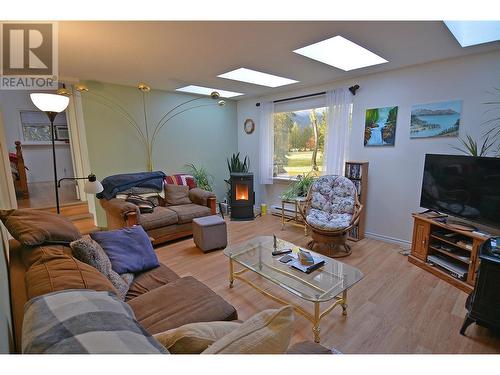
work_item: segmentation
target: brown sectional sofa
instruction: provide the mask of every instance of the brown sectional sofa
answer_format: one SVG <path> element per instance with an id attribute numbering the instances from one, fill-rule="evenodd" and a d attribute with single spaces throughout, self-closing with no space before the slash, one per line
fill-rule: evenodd
<path id="1" fill-rule="evenodd" d="M 141 214 L 137 205 L 120 198 L 114 198 L 109 200 L 103 199 L 99 200 L 106 213 L 108 230 L 121 228 L 139 224 L 145 229 L 155 245 L 161 243 L 175 239 L 192 235 L 192 221 L 194 218 L 212 215 L 216 214 L 216 198 L 213 193 L 197 188 L 189 190 L 189 204 L 159 206 L 155 207 L 152 213 Z"/>
<path id="2" fill-rule="evenodd" d="M 201 282 L 192 277 L 180 277 L 163 263 L 157 268 L 137 275 L 134 280 L 126 297 L 126 301 L 131 307 L 139 323 L 151 334 L 157 333 L 189 323 L 209 321 L 235 320 L 238 316 L 235 308 Z M 110 282 L 94 268 L 83 263 L 72 257 L 70 248 L 62 245 L 54 245 L 27 247 L 14 240 L 10 240 L 10 278 L 12 313 L 16 351 L 20 352 L 22 326 L 25 304 L 30 298 L 55 291 L 70 289 L 87 289 L 116 291 Z"/>

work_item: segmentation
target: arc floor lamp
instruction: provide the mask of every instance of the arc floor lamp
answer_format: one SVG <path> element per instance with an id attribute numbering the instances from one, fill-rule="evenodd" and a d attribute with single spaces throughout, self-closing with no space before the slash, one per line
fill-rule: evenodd
<path id="1" fill-rule="evenodd" d="M 60 213 L 59 193 L 58 191 L 61 181 L 67 179 L 75 180 L 80 179 L 85 179 L 89 180 L 85 183 L 84 188 L 85 193 L 94 194 L 101 192 L 103 188 L 100 182 L 97 180 L 95 175 L 91 174 L 85 178 L 64 178 L 58 181 L 55 145 L 55 130 L 54 123 L 55 117 L 66 109 L 69 103 L 69 98 L 68 94 L 56 93 L 31 93 L 30 98 L 34 105 L 41 111 L 45 112 L 47 115 L 51 124 L 51 138 L 53 162 L 54 182 L 56 201 L 56 205 L 57 213 Z M 67 90 L 63 89 L 62 93 L 67 93 Z"/>

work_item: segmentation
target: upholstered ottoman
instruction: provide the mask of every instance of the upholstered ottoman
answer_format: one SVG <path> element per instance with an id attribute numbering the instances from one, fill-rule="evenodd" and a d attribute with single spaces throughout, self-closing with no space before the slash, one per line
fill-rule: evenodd
<path id="1" fill-rule="evenodd" d="M 225 221 L 219 215 L 213 215 L 193 219 L 192 224 L 193 235 L 195 244 L 204 252 L 217 249 L 224 248 L 227 246 L 227 230 Z"/>

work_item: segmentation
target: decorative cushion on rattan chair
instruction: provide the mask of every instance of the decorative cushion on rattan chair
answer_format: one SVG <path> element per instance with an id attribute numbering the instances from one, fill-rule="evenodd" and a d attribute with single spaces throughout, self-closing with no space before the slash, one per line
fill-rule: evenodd
<path id="1" fill-rule="evenodd" d="M 341 176 L 327 175 L 319 178 L 312 184 L 310 192 L 311 196 L 311 204 L 306 217 L 307 222 L 311 225 L 318 228 L 326 230 L 336 230 L 349 227 L 355 210 L 355 204 L 356 190 L 354 184 L 348 178 Z"/>
<path id="2" fill-rule="evenodd" d="M 351 251 L 350 245 L 346 243 L 348 231 L 358 223 L 360 213 L 363 207 L 359 202 L 356 189 L 353 183 L 347 177 L 332 175 L 320 176 L 316 181 L 314 181 L 309 190 L 307 198 L 303 207 L 299 207 L 300 213 L 308 228 L 312 239 L 308 244 L 309 248 L 313 249 L 315 245 L 326 245 L 328 248 L 326 254 L 320 249 L 317 250 L 330 257 L 340 257 L 349 255 Z M 337 251 L 339 246 L 343 247 L 344 251 Z"/>

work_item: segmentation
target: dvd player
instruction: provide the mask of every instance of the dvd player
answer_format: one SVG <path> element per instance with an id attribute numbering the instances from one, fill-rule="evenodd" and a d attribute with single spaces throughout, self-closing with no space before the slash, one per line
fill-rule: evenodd
<path id="1" fill-rule="evenodd" d="M 429 264 L 438 266 L 444 269 L 449 272 L 452 276 L 461 280 L 465 280 L 467 278 L 468 268 L 455 263 L 447 259 L 443 256 L 435 255 L 430 255 L 427 257 L 427 261 Z"/>

